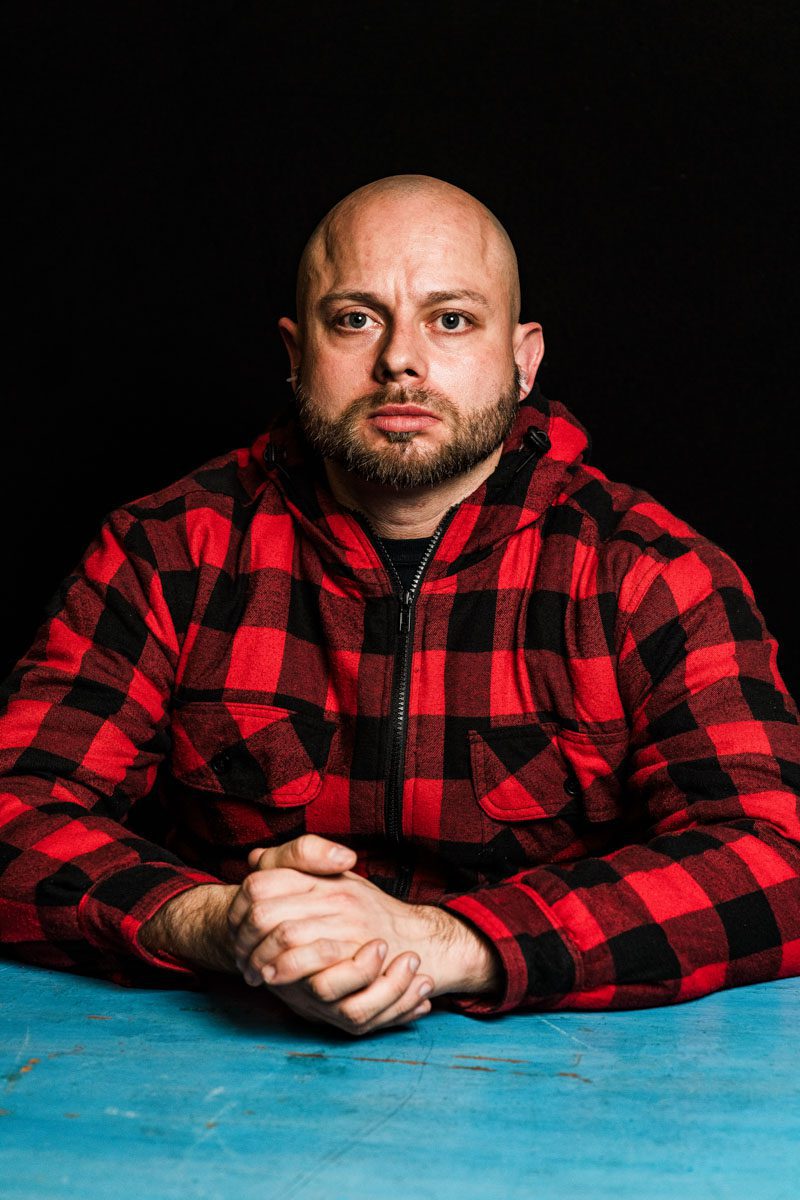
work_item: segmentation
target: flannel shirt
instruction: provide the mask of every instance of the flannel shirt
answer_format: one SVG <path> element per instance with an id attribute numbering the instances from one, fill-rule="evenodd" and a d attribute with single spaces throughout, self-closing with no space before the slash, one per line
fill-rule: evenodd
<path id="1" fill-rule="evenodd" d="M 687 1000 L 719 988 L 800 973 L 800 743 L 797 712 L 776 669 L 776 652 L 740 570 L 726 555 L 643 493 L 611 481 L 584 461 L 587 437 L 574 417 L 536 392 L 522 407 L 495 473 L 448 514 L 430 544 L 417 587 L 405 594 L 363 518 L 336 505 L 316 461 L 291 422 L 278 425 L 250 448 L 214 460 L 173 486 L 112 513 L 76 572 L 65 581 L 33 646 L 7 682 L 0 736 L 0 937 L 14 955 L 57 968 L 101 971 L 122 981 L 136 980 L 135 963 L 193 975 L 186 963 L 149 954 L 139 941 L 140 926 L 169 899 L 194 884 L 243 879 L 248 851 L 314 831 L 355 848 L 359 873 L 408 902 L 440 905 L 483 932 L 502 962 L 502 987 L 495 997 L 453 997 L 454 1006 L 476 1014 L 526 1008 L 633 1007 Z"/>

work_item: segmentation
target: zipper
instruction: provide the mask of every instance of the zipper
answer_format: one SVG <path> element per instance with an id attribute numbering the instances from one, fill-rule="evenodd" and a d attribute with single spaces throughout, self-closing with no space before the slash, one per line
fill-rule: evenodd
<path id="1" fill-rule="evenodd" d="M 361 513 L 353 513 L 373 540 L 390 576 L 396 584 L 399 606 L 390 720 L 388 768 L 385 789 L 384 818 L 387 841 L 402 852 L 402 800 L 408 726 L 408 707 L 410 691 L 410 671 L 413 643 L 412 635 L 416 600 L 424 574 L 457 509 L 457 504 L 447 512 L 432 536 L 417 569 L 409 589 L 404 591 L 398 572 L 366 518 Z M 400 861 L 393 894 L 400 899 L 405 899 L 409 892 L 413 871 L 413 865 Z"/>

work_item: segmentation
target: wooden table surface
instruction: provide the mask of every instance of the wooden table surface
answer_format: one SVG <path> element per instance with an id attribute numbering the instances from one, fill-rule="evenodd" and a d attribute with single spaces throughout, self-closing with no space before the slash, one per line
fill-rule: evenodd
<path id="1" fill-rule="evenodd" d="M 623 1013 L 524 1014 L 480 1021 L 440 1010 L 410 1028 L 354 1040 L 303 1022 L 233 980 L 207 992 L 123 989 L 108 983 L 0 961 L 0 1195 L 6 1200 L 37 1198 L 169 1200 L 478 1200 L 606 1200 L 726 1200 L 798 1200 L 800 1188 L 800 979 L 730 990 L 683 1006 Z"/>

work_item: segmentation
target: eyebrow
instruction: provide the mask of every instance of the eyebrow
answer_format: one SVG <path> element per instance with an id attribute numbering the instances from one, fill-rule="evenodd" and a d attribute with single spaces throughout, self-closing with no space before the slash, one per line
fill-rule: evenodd
<path id="1" fill-rule="evenodd" d="M 320 298 L 319 306 L 324 307 L 339 301 L 347 301 L 364 304 L 379 311 L 386 312 L 387 306 L 374 294 L 369 292 L 354 290 L 350 291 L 346 290 L 328 293 Z M 455 289 L 429 292 L 423 299 L 423 304 L 430 305 L 461 300 L 467 300 L 485 307 L 490 308 L 488 300 L 482 293 L 467 289 Z"/>

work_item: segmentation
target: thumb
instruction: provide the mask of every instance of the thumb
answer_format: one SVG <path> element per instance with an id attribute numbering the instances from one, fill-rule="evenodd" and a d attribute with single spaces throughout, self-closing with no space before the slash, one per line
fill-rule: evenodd
<path id="1" fill-rule="evenodd" d="M 323 875 L 338 874 L 355 866 L 357 855 L 352 849 L 315 834 L 306 834 L 279 846 L 266 849 L 256 847 L 248 854 L 248 864 L 252 870 L 263 870 L 279 868 L 288 868 L 312 874 Z"/>

